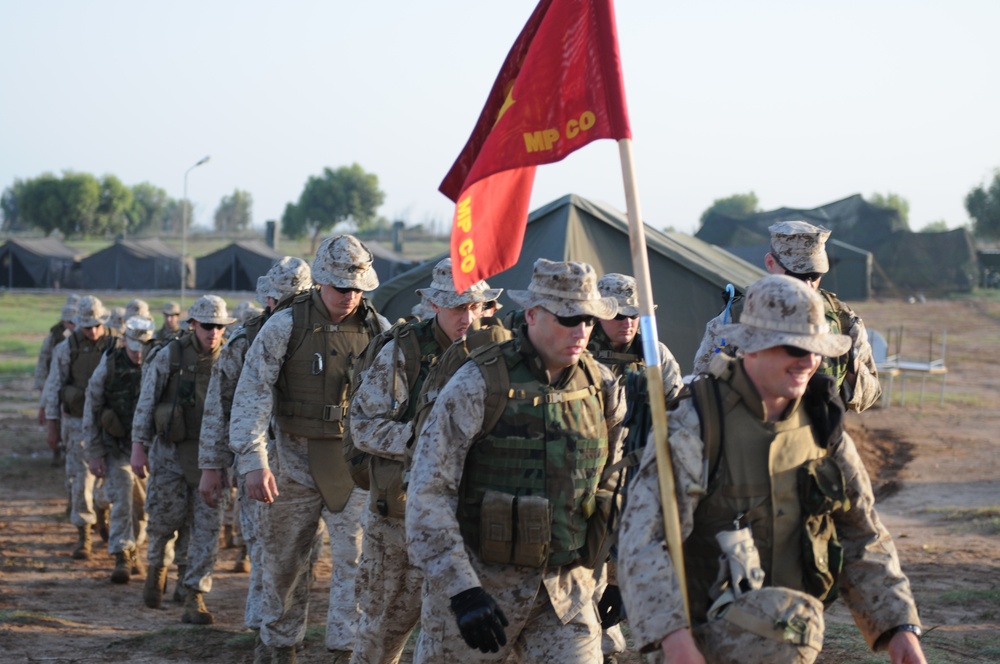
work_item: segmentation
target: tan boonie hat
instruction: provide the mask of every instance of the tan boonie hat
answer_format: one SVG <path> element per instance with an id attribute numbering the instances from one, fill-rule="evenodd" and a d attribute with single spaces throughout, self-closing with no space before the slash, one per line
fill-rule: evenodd
<path id="1" fill-rule="evenodd" d="M 162 311 L 163 314 L 168 315 L 180 315 L 181 311 L 180 306 L 177 302 L 169 301 L 164 304 Z"/>
<path id="2" fill-rule="evenodd" d="M 850 336 L 831 333 L 829 322 L 826 318 L 822 297 L 805 283 L 786 275 L 769 275 L 748 287 L 739 324 L 723 325 L 718 333 L 743 352 L 755 352 L 782 345 L 790 345 L 829 357 L 838 357 L 848 352 L 852 343 Z"/>
<path id="3" fill-rule="evenodd" d="M 617 301 L 619 314 L 626 316 L 635 316 L 639 314 L 637 286 L 635 278 L 628 275 L 617 273 L 607 273 L 598 280 L 598 289 L 603 296 L 612 297 Z"/>
<path id="4" fill-rule="evenodd" d="M 237 304 L 232 311 L 232 316 L 236 319 L 236 323 L 244 323 L 254 317 L 262 313 L 263 310 L 254 302 L 249 300 L 244 300 Z"/>
<path id="5" fill-rule="evenodd" d="M 123 330 L 127 316 L 126 309 L 119 306 L 111 309 L 109 320 L 109 325 L 119 330 L 119 331 Z"/>
<path id="6" fill-rule="evenodd" d="M 421 298 L 420 302 L 419 302 L 411 308 L 411 315 L 420 320 L 424 320 L 435 317 L 436 314 L 430 305 L 430 302 L 425 298 Z"/>
<path id="7" fill-rule="evenodd" d="M 60 320 L 65 321 L 75 321 L 78 311 L 76 304 L 66 304 L 61 308 Z"/>
<path id="8" fill-rule="evenodd" d="M 144 316 L 137 315 L 129 317 L 125 322 L 124 329 L 124 336 L 126 347 L 133 352 L 139 352 L 143 350 L 146 344 L 152 341 L 155 328 L 155 323 L 151 318 Z"/>
<path id="9" fill-rule="evenodd" d="M 557 316 L 592 315 L 601 319 L 613 319 L 619 309 L 614 297 L 602 297 L 597 287 L 597 277 L 594 268 L 587 263 L 571 261 L 556 262 L 541 258 L 534 263 L 532 279 L 527 290 L 508 290 L 508 296 L 523 309 L 540 306 Z"/>
<path id="10" fill-rule="evenodd" d="M 231 325 L 236 319 L 229 316 L 225 301 L 220 297 L 213 295 L 205 295 L 200 297 L 189 307 L 188 314 L 188 320 L 194 320 L 200 323 L 207 324 Z"/>
<path id="11" fill-rule="evenodd" d="M 773 224 L 768 228 L 771 235 L 771 252 L 785 270 L 798 274 L 805 274 L 813 272 L 824 274 L 829 271 L 829 262 L 825 247 L 826 242 L 832 232 L 821 226 L 815 226 L 804 221 L 785 221 Z"/>
<path id="12" fill-rule="evenodd" d="M 450 258 L 445 258 L 438 262 L 432 273 L 432 281 L 430 287 L 416 290 L 416 294 L 442 308 L 451 308 L 470 303 L 483 303 L 498 298 L 503 289 L 491 289 L 485 281 L 478 281 L 461 294 L 457 293 L 454 285 L 452 271 L 452 263 Z"/>
<path id="13" fill-rule="evenodd" d="M 133 299 L 127 303 L 125 308 L 126 314 L 126 320 L 134 316 L 140 316 L 147 319 L 152 318 L 147 302 L 141 299 Z"/>
<path id="14" fill-rule="evenodd" d="M 264 275 L 258 278 L 257 285 L 257 299 L 263 306 L 267 306 L 267 298 L 271 297 L 277 301 L 290 294 L 309 289 L 312 285 L 312 274 L 308 263 L 300 258 L 289 256 L 285 256 L 280 260 Z"/>
<path id="15" fill-rule="evenodd" d="M 378 287 L 379 281 L 372 264 L 374 255 L 356 238 L 350 235 L 342 235 L 328 238 L 321 243 L 312 264 L 312 276 L 315 283 L 342 288 L 351 288 L 370 291 Z"/>
<path id="16" fill-rule="evenodd" d="M 74 306 L 78 305 L 81 296 L 74 293 L 67 295 L 65 304 L 68 305 Z"/>
<path id="17" fill-rule="evenodd" d="M 96 297 L 87 295 L 81 298 L 78 303 L 77 308 L 77 313 L 75 321 L 76 325 L 82 327 L 93 327 L 106 324 L 110 317 L 110 313 L 104 306 L 100 300 Z"/>

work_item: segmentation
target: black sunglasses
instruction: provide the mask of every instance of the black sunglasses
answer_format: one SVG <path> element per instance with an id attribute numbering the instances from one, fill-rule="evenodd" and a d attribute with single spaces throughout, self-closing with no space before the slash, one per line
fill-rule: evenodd
<path id="1" fill-rule="evenodd" d="M 785 352 L 790 356 L 796 358 L 801 358 L 813 354 L 813 352 L 796 346 L 788 345 L 783 345 L 782 347 Z"/>
<path id="2" fill-rule="evenodd" d="M 620 313 L 615 316 L 614 320 L 619 322 L 627 319 L 630 320 L 636 320 L 639 316 L 638 314 L 629 316 Z"/>
<path id="3" fill-rule="evenodd" d="M 824 274 L 816 272 L 802 273 L 795 273 L 786 271 L 786 275 L 804 282 L 815 282 L 820 280 L 823 275 Z"/>
<path id="4" fill-rule="evenodd" d="M 355 288 L 344 288 L 333 286 L 336 291 L 341 294 L 347 294 L 358 293 L 362 292 L 361 289 Z"/>
<path id="5" fill-rule="evenodd" d="M 560 325 L 568 328 L 577 327 L 582 323 L 588 327 L 593 327 L 596 323 L 596 317 L 589 315 L 579 315 L 570 317 L 562 316 L 555 316 Z"/>
<path id="6" fill-rule="evenodd" d="M 223 324 L 199 323 L 202 328 L 208 330 L 220 330 L 226 328 L 227 326 Z"/>

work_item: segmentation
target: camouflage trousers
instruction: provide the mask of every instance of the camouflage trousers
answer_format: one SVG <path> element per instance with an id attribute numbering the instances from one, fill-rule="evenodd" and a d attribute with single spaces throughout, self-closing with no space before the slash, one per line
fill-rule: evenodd
<path id="1" fill-rule="evenodd" d="M 147 488 L 146 510 L 148 515 L 148 533 L 149 543 L 148 563 L 151 568 L 164 565 L 167 545 L 176 532 L 181 533 L 186 527 L 190 528 L 190 538 L 184 551 L 182 538 L 178 536 L 177 551 L 178 565 L 187 563 L 186 577 L 179 581 L 188 587 L 204 593 L 211 590 L 211 577 L 218 551 L 218 539 L 221 526 L 221 508 L 211 508 L 201 499 L 196 486 L 189 484 L 176 454 L 176 446 L 156 441 L 153 446 L 149 458 L 150 473 Z"/>
<path id="2" fill-rule="evenodd" d="M 65 451 L 65 470 L 70 493 L 71 510 L 70 519 L 72 524 L 77 527 L 96 525 L 97 519 L 94 509 L 94 490 L 96 478 L 90 471 L 85 457 L 82 424 L 82 418 L 68 415 L 63 413 L 61 423 L 61 435 Z"/>
<path id="3" fill-rule="evenodd" d="M 244 476 L 237 474 L 237 483 L 239 507 L 238 511 L 242 537 L 251 562 L 244 616 L 245 626 L 251 629 L 259 629 L 261 624 L 261 606 L 263 591 L 263 555 L 258 533 L 259 514 L 263 504 L 248 497 L 246 493 Z"/>
<path id="4" fill-rule="evenodd" d="M 425 598 L 421 629 L 413 659 L 414 664 L 429 664 L 439 662 L 498 662 L 532 664 L 568 663 L 573 662 L 589 663 L 602 661 L 600 623 L 594 602 L 586 602 L 580 611 L 564 624 L 556 615 L 544 584 L 540 584 L 535 592 L 526 588 L 512 589 L 492 593 L 502 609 L 508 601 L 527 601 L 531 603 L 522 623 L 512 618 L 513 612 L 505 612 L 511 623 L 506 629 L 507 644 L 497 653 L 482 653 L 469 647 L 462 638 L 448 598 L 437 595 Z"/>
<path id="5" fill-rule="evenodd" d="M 242 520 L 240 514 L 241 506 L 238 496 L 238 488 L 234 485 L 223 490 L 221 502 L 222 504 L 222 525 L 226 527 L 231 527 L 233 532 L 233 544 L 238 547 L 246 545 L 245 539 L 242 534 Z M 231 470 L 227 472 L 230 483 L 235 475 Z"/>
<path id="6" fill-rule="evenodd" d="M 145 482 L 136 478 L 132 470 L 129 456 L 112 451 L 105 458 L 106 472 L 104 486 L 106 497 L 111 504 L 109 526 L 108 552 L 113 555 L 129 549 L 134 549 L 145 535 L 145 513 L 144 508 Z M 141 494 L 144 500 L 136 504 L 137 484 L 142 487 Z"/>
<path id="7" fill-rule="evenodd" d="M 399 661 L 403 649 L 410 634 L 420 621 L 423 572 L 409 563 L 406 545 L 405 525 L 402 519 L 383 517 L 366 508 L 361 558 L 358 569 L 357 592 L 361 615 L 351 664 L 394 664 Z"/>
<path id="8" fill-rule="evenodd" d="M 325 643 L 328 649 L 353 650 L 359 614 L 355 590 L 355 579 L 361 546 L 361 513 L 367 499 L 367 493 L 356 488 L 341 513 L 332 513 L 326 508 L 318 491 L 281 475 L 280 469 L 277 476 L 279 495 L 272 504 L 261 505 L 258 534 L 263 550 L 263 596 L 260 633 L 263 643 L 269 646 L 287 647 L 302 642 L 305 636 L 310 587 L 313 580 L 312 566 L 320 518 L 326 523 L 330 541 L 332 564 L 330 595 Z"/>

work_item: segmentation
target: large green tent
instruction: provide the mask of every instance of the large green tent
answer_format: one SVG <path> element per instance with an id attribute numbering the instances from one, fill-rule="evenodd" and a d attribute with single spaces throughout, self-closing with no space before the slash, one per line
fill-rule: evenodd
<path id="1" fill-rule="evenodd" d="M 697 238 L 679 233 L 662 233 L 646 225 L 645 230 L 659 337 L 673 352 L 684 371 L 690 371 L 706 322 L 721 311 L 726 284 L 732 283 L 741 294 L 749 284 L 766 275 L 763 270 Z M 576 195 L 568 195 L 531 212 L 518 264 L 488 280 L 491 286 L 509 289 L 525 289 L 530 281 L 533 264 L 539 256 L 552 260 L 572 260 L 590 263 L 600 275 L 608 272 L 633 273 L 627 219 L 623 213 L 605 204 L 593 202 Z M 372 297 L 374 305 L 391 320 L 407 315 L 418 301 L 415 289 L 430 285 L 432 268 L 444 255 L 432 259 L 382 284 Z M 505 306 L 515 306 L 504 294 L 499 301 Z"/>

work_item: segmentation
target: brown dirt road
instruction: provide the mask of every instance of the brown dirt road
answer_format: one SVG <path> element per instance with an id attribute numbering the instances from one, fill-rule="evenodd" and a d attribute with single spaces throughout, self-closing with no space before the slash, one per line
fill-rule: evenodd
<path id="1" fill-rule="evenodd" d="M 947 381 L 943 404 L 939 404 L 939 379 L 928 380 L 922 403 L 918 403 L 919 380 L 907 380 L 905 406 L 900 406 L 900 381 L 895 382 L 893 405 L 848 418 L 879 491 L 881 515 L 894 536 L 929 632 L 924 641 L 930 662 L 1000 662 L 1000 573 L 996 552 L 1000 544 L 1000 459 L 996 440 L 1000 427 L 1000 301 L 932 301 L 922 304 L 870 302 L 855 307 L 870 327 L 883 331 L 903 325 L 903 359 L 927 360 L 928 337 L 948 330 Z M 0 662 L 250 662 L 253 636 L 241 627 L 246 576 L 229 572 L 236 552 L 223 549 L 213 592 L 206 597 L 217 623 L 209 628 L 181 625 L 181 606 L 169 603 L 161 610 L 148 610 L 141 601 L 141 578 L 123 587 L 109 584 L 110 559 L 102 552 L 81 563 L 68 557 L 76 534 L 65 518 L 61 469 L 51 468 L 42 431 L 33 421 L 35 397 L 27 380 L 0 382 Z M 887 657 L 867 654 L 846 610 L 839 603 L 827 613 L 828 637 L 821 663 L 887 661 Z M 327 658 L 322 639 L 329 568 L 328 554 L 319 561 L 310 615 L 310 629 L 300 662 L 322 662 Z M 622 660 L 639 662 L 632 653 Z"/>

